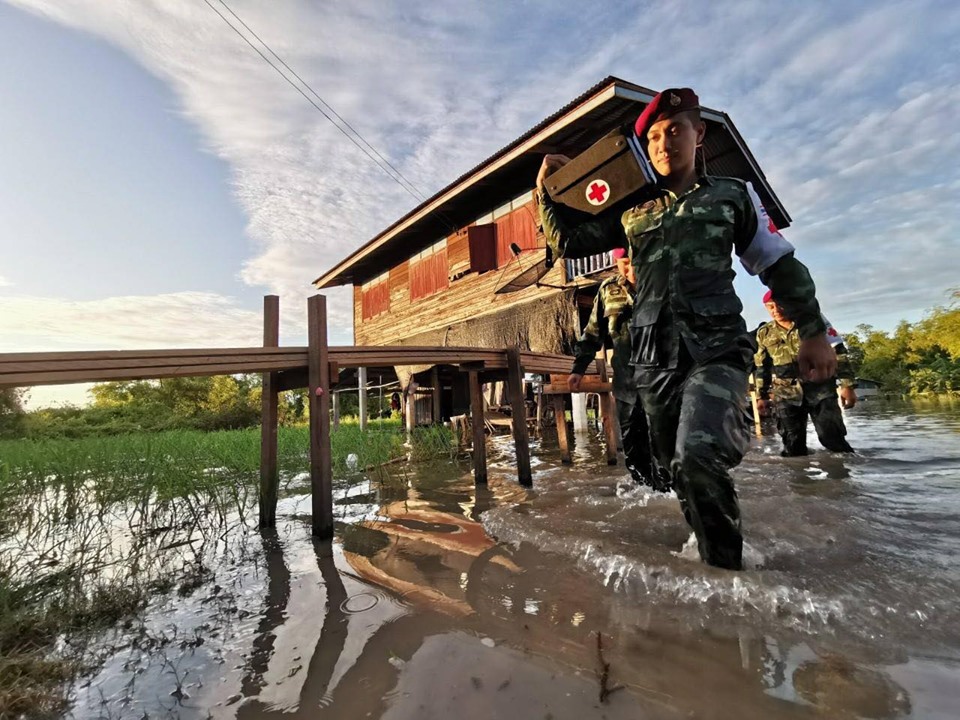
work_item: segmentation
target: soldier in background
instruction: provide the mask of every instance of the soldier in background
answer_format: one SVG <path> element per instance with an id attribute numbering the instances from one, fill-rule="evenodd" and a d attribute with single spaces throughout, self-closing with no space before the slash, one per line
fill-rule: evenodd
<path id="1" fill-rule="evenodd" d="M 742 305 L 733 288 L 732 254 L 736 253 L 748 274 L 758 275 L 797 324 L 801 340 L 798 358 L 802 376 L 822 382 L 835 373 L 836 355 L 828 342 L 812 280 L 805 266 L 794 258 L 794 248 L 775 228 L 749 182 L 700 174 L 695 160 L 706 131 L 696 94 L 690 88 L 673 88 L 657 94 L 638 118 L 634 128 L 658 176 L 658 184 L 645 186 L 618 209 L 576 225 L 563 221 L 543 187 L 547 176 L 570 160 L 562 155 L 546 155 L 537 178 L 541 221 L 547 241 L 557 257 L 581 258 L 627 244 L 638 283 L 631 322 L 632 354 L 640 400 L 649 420 L 656 461 L 668 470 L 686 519 L 696 535 L 700 557 L 710 565 L 741 570 L 743 542 L 739 505 L 730 470 L 740 463 L 749 441 L 744 416 L 748 369 L 754 349 L 742 317 Z"/>
<path id="2" fill-rule="evenodd" d="M 759 395 L 758 404 L 763 412 L 769 404 L 772 391 L 777 429 L 783 441 L 782 457 L 807 455 L 807 417 L 811 417 L 821 444 L 829 450 L 836 452 L 854 452 L 845 438 L 846 430 L 838 402 L 837 377 L 840 378 L 840 399 L 846 409 L 856 404 L 855 382 L 843 342 L 832 327 L 827 330 L 836 340 L 835 348 L 838 359 L 836 375 L 821 382 L 804 381 L 801 377 L 797 361 L 800 339 L 796 324 L 787 317 L 768 291 L 762 301 L 773 319 L 757 331 L 757 351 L 753 362 L 760 372 Z"/>
<path id="3" fill-rule="evenodd" d="M 652 458 L 647 418 L 642 406 L 638 401 L 636 385 L 630 363 L 631 349 L 630 324 L 633 302 L 633 270 L 624 248 L 616 248 L 612 253 L 617 265 L 618 274 L 603 281 L 598 290 L 589 320 L 575 348 L 575 359 L 568 383 L 572 392 L 578 392 L 584 372 L 599 350 L 608 347 L 612 348 L 613 393 L 615 398 L 626 467 L 635 481 L 663 492 L 670 490 L 669 478 L 665 473 L 659 472 Z"/>

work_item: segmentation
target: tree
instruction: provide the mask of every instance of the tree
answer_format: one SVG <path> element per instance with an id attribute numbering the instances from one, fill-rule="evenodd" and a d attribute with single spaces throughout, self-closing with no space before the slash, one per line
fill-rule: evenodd
<path id="1" fill-rule="evenodd" d="M 25 413 L 23 406 L 27 392 L 25 388 L 2 388 L 0 392 L 0 437 L 14 437 L 19 435 L 22 430 Z"/>

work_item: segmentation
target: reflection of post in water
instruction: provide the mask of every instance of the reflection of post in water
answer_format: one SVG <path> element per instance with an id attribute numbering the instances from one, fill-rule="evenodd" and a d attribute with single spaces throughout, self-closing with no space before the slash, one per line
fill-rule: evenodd
<path id="1" fill-rule="evenodd" d="M 275 529 L 263 529 L 261 533 L 266 562 L 268 582 L 266 609 L 257 629 L 247 670 L 241 682 L 241 694 L 246 697 L 255 697 L 265 685 L 263 678 L 268 668 L 270 659 L 273 653 L 276 636 L 274 630 L 284 623 L 286 609 L 290 594 L 290 573 L 284 561 L 282 548 Z"/>
<path id="2" fill-rule="evenodd" d="M 493 507 L 495 498 L 493 493 L 487 485 L 475 485 L 475 497 L 473 505 L 470 511 L 469 518 L 475 522 L 480 522 L 480 515 Z"/>
<path id="3" fill-rule="evenodd" d="M 313 539 L 318 566 L 326 588 L 326 612 L 323 620 L 321 634 L 307 671 L 307 677 L 302 687 L 297 715 L 304 713 L 311 717 L 330 700 L 326 696 L 329 683 L 348 637 L 348 619 L 342 607 L 347 595 L 333 558 L 332 541 Z M 248 698 L 256 697 L 265 685 L 263 678 L 274 650 L 273 645 L 276 638 L 273 630 L 283 623 L 290 592 L 290 573 L 283 561 L 281 547 L 274 531 L 264 537 L 269 578 L 267 611 L 259 626 L 248 673 L 242 680 L 242 695 Z M 288 713 L 281 711 L 272 714 L 257 700 L 242 704 L 237 711 L 237 720 L 291 717 Z"/>
<path id="4" fill-rule="evenodd" d="M 334 561 L 332 541 L 314 539 L 313 543 L 318 565 L 326 590 L 326 609 L 320 637 L 309 664 L 307 679 L 303 685 L 299 704 L 301 711 L 315 710 L 330 701 L 327 695 L 329 683 L 347 641 L 349 628 L 348 617 L 342 608 L 347 598 L 347 593 Z"/>

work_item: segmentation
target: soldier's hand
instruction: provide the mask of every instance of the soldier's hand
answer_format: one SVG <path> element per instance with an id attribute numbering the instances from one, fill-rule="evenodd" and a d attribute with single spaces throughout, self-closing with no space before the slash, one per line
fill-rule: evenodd
<path id="1" fill-rule="evenodd" d="M 827 340 L 825 333 L 801 341 L 798 354 L 798 361 L 801 378 L 813 382 L 822 382 L 836 375 L 837 363 L 836 352 Z"/>
<path id="2" fill-rule="evenodd" d="M 542 191 L 545 178 L 569 162 L 570 158 L 561 154 L 547 154 L 544 157 L 537 176 L 536 185 L 538 189 Z"/>
<path id="3" fill-rule="evenodd" d="M 571 392 L 579 392 L 581 381 L 584 375 L 580 374 L 573 373 L 568 376 L 568 386 Z"/>
<path id="4" fill-rule="evenodd" d="M 856 405 L 857 399 L 855 389 L 851 386 L 842 386 L 840 389 L 839 394 L 842 406 L 846 409 L 852 408 Z"/>

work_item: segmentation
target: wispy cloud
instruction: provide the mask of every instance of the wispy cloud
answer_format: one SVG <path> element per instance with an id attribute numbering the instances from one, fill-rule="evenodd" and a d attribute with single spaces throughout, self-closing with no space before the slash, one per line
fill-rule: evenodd
<path id="1" fill-rule="evenodd" d="M 4 276 L 0 275 L 0 287 L 9 287 L 13 284 L 8 280 L 4 277 Z"/>
<path id="2" fill-rule="evenodd" d="M 788 234 L 816 275 L 824 304 L 836 324 L 868 318 L 879 308 L 912 316 L 940 300 L 960 261 L 956 235 L 960 142 L 953 126 L 960 99 L 960 74 L 948 51 L 960 29 L 960 10 L 939 2 L 803 5 L 792 9 L 766 2 L 715 3 L 702 0 L 654 5 L 639 11 L 634 3 L 607 3 L 605 12 L 584 13 L 581 2 L 561 8 L 554 3 L 497 4 L 449 2 L 421 11 L 401 1 L 256 3 L 235 1 L 231 6 L 426 195 L 434 192 L 605 75 L 615 74 L 654 88 L 681 83 L 695 86 L 705 104 L 729 111 L 796 221 Z M 251 255 L 236 272 L 244 283 L 281 295 L 286 331 L 302 334 L 308 282 L 416 204 L 288 86 L 203 3 L 169 0 L 111 4 L 87 0 L 12 0 L 19 5 L 117 44 L 176 91 L 183 115 L 199 127 L 211 151 L 231 164 L 235 192 L 247 214 Z M 207 297 L 208 313 L 168 312 L 156 335 L 187 342 L 174 319 L 198 329 L 196 340 L 218 335 L 221 309 L 258 334 L 259 315 Z M 31 316 L 61 338 L 146 342 L 152 334 L 136 329 L 132 316 L 122 332 L 88 322 L 90 334 L 63 335 L 50 318 L 71 314 L 72 303 L 38 300 Z M 349 291 L 328 292 L 335 341 L 348 341 L 352 319 Z M 126 299 L 146 323 L 152 299 Z"/>
<path id="3" fill-rule="evenodd" d="M 97 349 L 192 347 L 241 347 L 262 345 L 262 320 L 259 314 L 239 307 L 231 300 L 215 294 L 186 292 L 166 295 L 118 297 L 87 301 L 69 301 L 57 298 L 29 297 L 0 297 L 0 314 L 4 319 L 5 332 L 0 339 L 0 351 L 51 351 L 93 346 Z"/>

